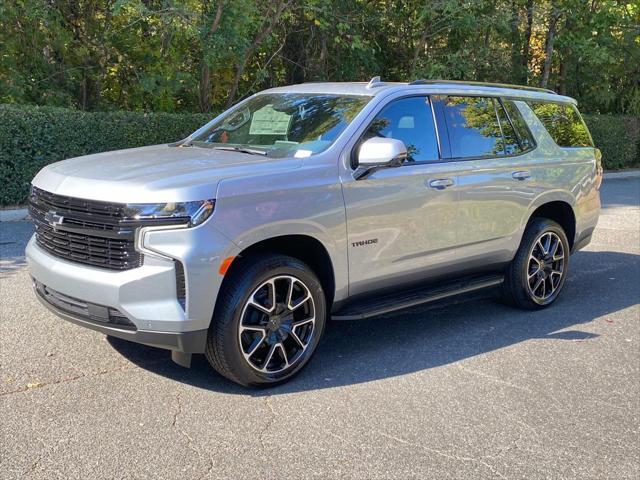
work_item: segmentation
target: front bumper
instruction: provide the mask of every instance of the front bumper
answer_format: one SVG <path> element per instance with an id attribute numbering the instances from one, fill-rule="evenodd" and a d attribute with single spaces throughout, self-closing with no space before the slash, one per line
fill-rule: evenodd
<path id="1" fill-rule="evenodd" d="M 180 333 L 137 330 L 133 324 L 129 325 L 125 323 L 110 323 L 108 314 L 103 317 L 96 313 L 103 311 L 108 312 L 109 308 L 75 299 L 61 295 L 57 292 L 53 292 L 36 280 L 34 280 L 34 288 L 36 296 L 43 305 L 56 315 L 70 322 L 111 336 L 138 343 L 184 353 L 203 353 L 205 348 L 207 333 L 207 329 Z M 69 304 L 66 309 L 62 301 L 55 301 L 56 297 L 65 299 Z M 81 313 L 81 309 L 86 309 L 86 314 Z"/>
<path id="2" fill-rule="evenodd" d="M 89 318 L 81 311 L 65 308 L 65 304 L 57 304 L 36 291 L 38 298 L 51 310 L 59 316 L 74 323 L 117 337 L 136 342 L 169 349 L 175 352 L 196 353 L 202 352 L 216 299 L 223 277 L 217 272 L 222 259 L 238 254 L 237 247 L 213 227 L 210 221 L 201 226 L 191 229 L 153 231 L 145 236 L 145 245 L 151 253 L 145 253 L 143 265 L 129 270 L 113 271 L 71 262 L 52 255 L 40 248 L 32 237 L 27 246 L 26 255 L 34 285 L 42 285 L 61 297 L 89 305 L 93 316 Z M 186 291 L 186 301 L 183 306 L 179 301 L 176 267 L 177 261 L 183 266 Z M 113 310 L 132 324 L 125 327 L 105 321 L 105 313 Z"/>

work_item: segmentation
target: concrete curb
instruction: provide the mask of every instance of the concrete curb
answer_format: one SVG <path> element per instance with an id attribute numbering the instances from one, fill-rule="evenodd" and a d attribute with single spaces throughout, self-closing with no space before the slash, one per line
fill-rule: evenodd
<path id="1" fill-rule="evenodd" d="M 0 210 L 0 222 L 5 222 L 25 220 L 29 214 L 28 209 L 24 208 L 16 209 Z"/>
<path id="2" fill-rule="evenodd" d="M 612 172 L 604 172 L 604 180 L 610 179 L 631 178 L 640 178 L 640 170 L 630 170 L 632 171 Z"/>

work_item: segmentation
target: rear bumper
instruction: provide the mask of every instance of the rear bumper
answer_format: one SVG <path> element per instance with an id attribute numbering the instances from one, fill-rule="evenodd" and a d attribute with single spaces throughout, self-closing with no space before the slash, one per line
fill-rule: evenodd
<path id="1" fill-rule="evenodd" d="M 571 253 L 574 253 L 584 248 L 591 242 L 593 234 L 595 227 L 592 227 L 581 233 L 581 236 L 575 240 Z"/>
<path id="2" fill-rule="evenodd" d="M 109 324 L 108 317 L 102 318 L 94 313 L 108 307 L 82 302 L 92 314 L 82 315 L 78 309 L 74 312 L 55 303 L 52 296 L 44 292 L 48 291 L 45 286 L 34 280 L 34 289 L 36 296 L 41 303 L 52 312 L 61 318 L 70 322 L 105 334 L 114 337 L 146 345 L 184 353 L 203 353 L 206 345 L 207 329 L 185 332 L 166 332 L 139 330 L 134 326 Z"/>
<path id="3" fill-rule="evenodd" d="M 589 194 L 583 197 L 574 210 L 576 218 L 576 230 L 572 249 L 571 253 L 578 251 L 585 247 L 591 242 L 594 231 L 597 225 L 601 210 L 601 204 L 599 191 L 594 188 Z"/>

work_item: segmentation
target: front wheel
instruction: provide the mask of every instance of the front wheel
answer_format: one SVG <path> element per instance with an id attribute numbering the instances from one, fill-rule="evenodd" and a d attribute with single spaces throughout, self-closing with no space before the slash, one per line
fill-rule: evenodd
<path id="1" fill-rule="evenodd" d="M 300 260 L 288 256 L 273 254 L 264 254 L 241 259 L 242 264 L 232 271 L 223 285 L 209 331 L 206 352 L 207 359 L 216 371 L 235 382 L 247 386 L 259 387 L 276 385 L 289 379 L 300 371 L 310 359 L 318 344 L 324 329 L 326 317 L 326 303 L 321 284 L 312 270 Z"/>
<path id="2" fill-rule="evenodd" d="M 548 306 L 557 299 L 564 285 L 568 270 L 570 249 L 566 235 L 562 227 L 554 221 L 544 218 L 534 218 L 527 227 L 515 258 L 507 269 L 504 285 L 504 297 L 507 302 L 524 309 L 540 309 Z"/>

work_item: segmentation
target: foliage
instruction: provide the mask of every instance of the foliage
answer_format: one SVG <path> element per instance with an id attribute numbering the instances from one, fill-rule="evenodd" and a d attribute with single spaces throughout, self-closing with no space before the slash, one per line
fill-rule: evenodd
<path id="1" fill-rule="evenodd" d="M 218 111 L 244 96 L 270 86 L 319 80 L 354 81 L 381 75 L 384 79 L 402 81 L 419 77 L 490 81 L 547 86 L 577 98 L 584 112 L 640 115 L 640 3 L 621 0 L 388 0 L 73 0 L 13 0 L 0 3 L 0 102 L 73 107 L 85 110 L 121 110 L 177 112 Z"/>
<path id="2" fill-rule="evenodd" d="M 23 203 L 28 193 L 30 181 L 43 166 L 67 158 L 99 152 L 174 141 L 184 138 L 209 120 L 211 115 L 205 114 L 194 114 L 186 115 L 162 113 L 104 112 L 88 112 L 52 107 L 31 107 L 0 104 L 0 205 Z"/>
<path id="3" fill-rule="evenodd" d="M 640 166 L 640 118 L 633 116 L 595 115 L 585 115 L 584 117 L 595 144 L 602 152 L 604 169 L 619 169 Z"/>
<path id="4" fill-rule="evenodd" d="M 64 108 L 6 105 L 0 105 L 0 205 L 20 204 L 25 201 L 31 179 L 45 165 L 71 157 L 100 152 L 175 141 L 185 137 L 210 119 L 211 114 L 185 114 L 116 112 L 83 112 Z M 584 117 L 596 144 L 602 151 L 605 168 L 614 169 L 640 165 L 640 118 L 628 116 L 600 115 L 588 115 Z"/>

